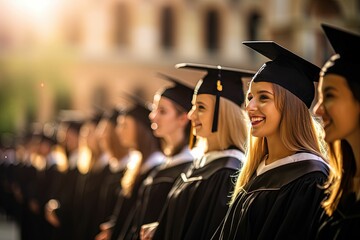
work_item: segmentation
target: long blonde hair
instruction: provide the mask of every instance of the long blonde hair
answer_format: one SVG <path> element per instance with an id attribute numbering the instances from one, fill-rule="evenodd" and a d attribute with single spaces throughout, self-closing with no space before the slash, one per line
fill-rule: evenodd
<path id="1" fill-rule="evenodd" d="M 218 141 L 222 151 L 230 146 L 234 146 L 244 152 L 245 152 L 245 146 L 247 134 L 247 130 L 246 119 L 245 111 L 237 105 L 231 101 L 224 98 L 220 98 L 220 106 L 218 128 L 218 136 L 217 134 Z"/>
<path id="2" fill-rule="evenodd" d="M 312 153 L 323 158 L 322 152 L 326 153 L 321 140 L 321 127 L 313 119 L 306 105 L 298 98 L 284 88 L 276 84 L 272 84 L 274 95 L 275 106 L 281 114 L 280 126 L 279 127 L 281 142 L 290 151 L 296 152 L 303 151 Z M 268 154 L 268 150 L 266 138 L 262 137 L 253 137 L 249 131 L 246 153 L 246 161 L 239 175 L 234 191 L 231 203 L 233 203 L 236 197 L 243 188 L 249 181 L 252 176 L 255 172 L 263 158 Z"/>

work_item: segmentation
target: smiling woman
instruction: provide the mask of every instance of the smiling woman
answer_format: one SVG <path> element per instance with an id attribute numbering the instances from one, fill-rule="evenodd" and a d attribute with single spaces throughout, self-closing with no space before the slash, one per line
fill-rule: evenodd
<path id="1" fill-rule="evenodd" d="M 248 149 L 245 163 L 239 175 L 233 195 L 231 206 L 218 230 L 211 239 L 312 239 L 317 225 L 312 222 L 319 217 L 324 191 L 320 186 L 325 183 L 328 173 L 328 168 L 322 156 L 315 128 L 309 111 L 314 95 L 314 81 L 318 75 L 319 68 L 273 42 L 245 42 L 248 46 L 271 59 L 260 68 L 252 80 L 248 93 L 246 109 L 251 121 L 251 136 L 248 136 Z"/>

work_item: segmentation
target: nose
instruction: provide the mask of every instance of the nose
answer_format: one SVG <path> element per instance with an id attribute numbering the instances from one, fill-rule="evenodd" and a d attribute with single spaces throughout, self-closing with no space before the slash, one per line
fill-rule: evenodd
<path id="1" fill-rule="evenodd" d="M 317 116 L 323 116 L 325 111 L 324 112 L 324 107 L 321 101 L 318 101 L 314 107 L 313 110 L 313 114 Z"/>
<path id="2" fill-rule="evenodd" d="M 193 120 L 195 116 L 196 107 L 194 105 L 188 113 L 187 116 L 189 120 Z"/>
<path id="3" fill-rule="evenodd" d="M 153 111 L 149 113 L 149 118 L 150 120 L 154 120 L 157 114 L 157 112 L 155 111 Z"/>
<path id="4" fill-rule="evenodd" d="M 256 101 L 254 99 L 250 99 L 252 100 L 249 100 L 246 106 L 246 111 L 248 112 L 255 111 L 257 108 Z"/>

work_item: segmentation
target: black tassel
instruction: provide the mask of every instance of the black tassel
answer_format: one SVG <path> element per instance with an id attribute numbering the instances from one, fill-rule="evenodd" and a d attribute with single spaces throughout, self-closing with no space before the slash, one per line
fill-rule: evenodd
<path id="1" fill-rule="evenodd" d="M 215 103 L 214 114 L 212 128 L 212 132 L 216 132 L 218 127 L 218 122 L 219 106 L 220 98 L 220 94 L 218 91 L 216 95 L 216 101 Z"/>
<path id="2" fill-rule="evenodd" d="M 223 89 L 222 89 L 223 87 L 221 81 L 221 68 L 219 67 L 218 79 L 216 84 L 217 86 L 216 98 L 214 112 L 212 128 L 212 132 L 216 132 L 218 128 L 218 121 L 219 109 L 220 99 L 220 95 Z"/>

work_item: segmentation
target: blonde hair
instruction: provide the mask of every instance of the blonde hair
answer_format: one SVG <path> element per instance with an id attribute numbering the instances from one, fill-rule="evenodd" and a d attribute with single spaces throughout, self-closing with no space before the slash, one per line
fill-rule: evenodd
<path id="1" fill-rule="evenodd" d="M 325 210 L 326 214 L 330 216 L 334 213 L 343 195 L 348 194 L 353 188 L 353 179 L 356 173 L 356 162 L 354 154 L 352 149 L 349 143 L 345 140 L 335 140 L 334 142 L 328 143 L 329 149 L 328 153 L 329 155 L 329 162 L 331 169 L 328 179 L 325 185 L 326 190 L 328 194 L 328 198 L 323 201 L 322 205 Z M 346 161 L 343 160 L 346 159 Z"/>
<path id="2" fill-rule="evenodd" d="M 281 118 L 279 128 L 280 136 L 282 144 L 290 151 L 298 152 L 300 151 L 312 153 L 323 158 L 322 150 L 325 154 L 325 148 L 322 147 L 320 130 L 321 130 L 320 126 L 313 120 L 309 110 L 301 100 L 284 88 L 276 84 L 272 84 L 274 95 L 275 106 L 281 114 Z M 246 161 L 239 175 L 233 194 L 231 203 L 233 203 L 236 197 L 243 188 L 249 181 L 252 176 L 255 172 L 262 160 L 268 152 L 266 137 L 253 137 L 249 131 L 246 153 Z"/>
<path id="3" fill-rule="evenodd" d="M 245 146 L 247 134 L 247 130 L 246 119 L 245 111 L 240 107 L 231 101 L 224 98 L 220 98 L 220 103 L 219 116 L 217 137 L 220 145 L 221 150 L 227 149 L 230 146 L 234 146 L 244 152 L 245 152 Z"/>

